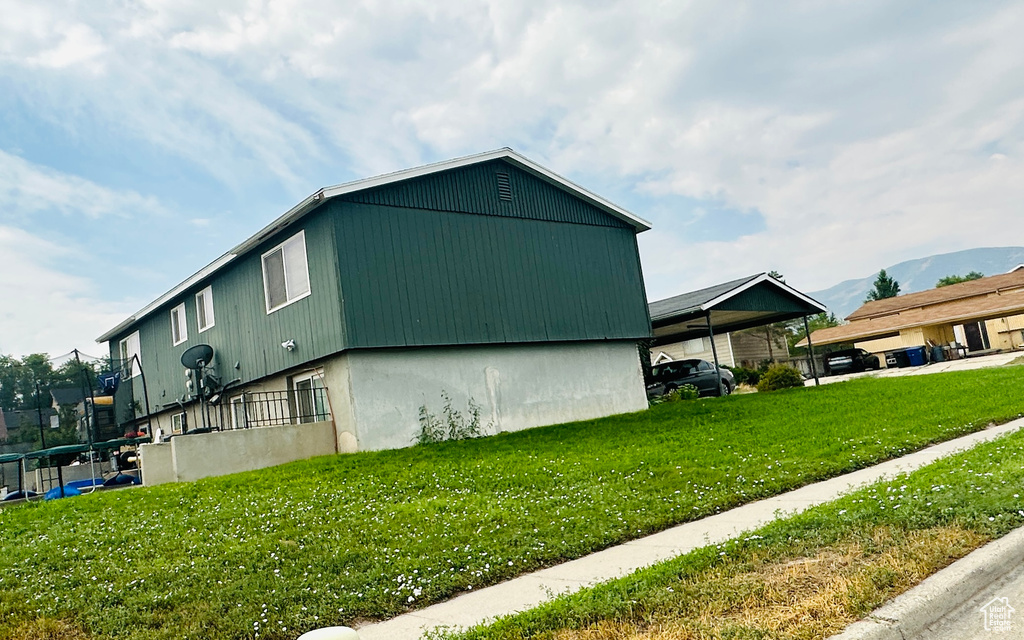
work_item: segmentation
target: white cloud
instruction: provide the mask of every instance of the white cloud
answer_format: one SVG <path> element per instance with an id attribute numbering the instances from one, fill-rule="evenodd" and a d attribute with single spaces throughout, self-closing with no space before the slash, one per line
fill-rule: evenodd
<path id="1" fill-rule="evenodd" d="M 46 120 L 62 122 L 73 139 L 88 125 L 111 131 L 216 178 L 229 189 L 217 207 L 252 216 L 245 192 L 272 182 L 297 195 L 310 193 L 312 176 L 338 181 L 509 144 L 586 186 L 621 203 L 696 201 L 697 212 L 635 211 L 656 225 L 640 238 L 649 293 L 656 297 L 775 268 L 797 287 L 814 290 L 917 255 L 984 245 L 1021 243 L 1005 230 L 1015 228 L 1024 138 L 1024 79 L 1014 67 L 1024 56 L 1024 7 L 962 3 L 884 3 L 544 2 L 512 3 L 496 0 L 465 3 L 362 0 L 340 6 L 320 0 L 148 0 L 132 3 L 41 3 L 0 1 L 0 14 L 15 16 L 0 26 L 0 89 L 11 87 Z M 18 157 L 0 154 L 0 200 L 23 216 L 37 210 L 36 197 L 61 210 L 99 216 L 154 204 L 145 198 L 97 184 L 96 205 L 76 203 L 73 189 L 36 166 L 23 181 Z M 715 211 L 750 212 L 758 227 L 690 237 L 684 224 L 723 225 Z M 199 226 L 212 212 L 184 211 L 179 217 Z M 81 80 L 78 68 L 94 72 Z"/>
<path id="2" fill-rule="evenodd" d="M 68 216 L 83 216 L 94 220 L 107 216 L 128 217 L 141 213 L 149 214 L 162 212 L 162 208 L 154 198 L 141 195 L 135 192 L 114 190 L 76 176 L 65 174 L 0 150 L 0 219 L 24 221 L 27 217 L 46 211 L 56 211 Z"/>
<path id="3" fill-rule="evenodd" d="M 59 25 L 54 31 L 58 41 L 55 47 L 41 51 L 37 54 L 26 59 L 28 64 L 57 69 L 74 66 L 84 66 L 94 71 L 99 71 L 102 67 L 95 62 L 107 49 L 105 44 L 95 31 L 83 24 Z"/>
<path id="4" fill-rule="evenodd" d="M 42 351 L 56 356 L 77 348 L 89 353 L 98 353 L 94 339 L 128 315 L 134 302 L 113 304 L 103 300 L 91 279 L 66 273 L 53 266 L 74 256 L 66 248 L 16 228 L 0 225 L 0 302 L 0 354 L 21 356 Z"/>

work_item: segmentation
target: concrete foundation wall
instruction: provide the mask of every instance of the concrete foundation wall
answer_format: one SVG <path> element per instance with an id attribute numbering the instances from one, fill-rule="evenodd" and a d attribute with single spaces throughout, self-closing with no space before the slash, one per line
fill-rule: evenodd
<path id="1" fill-rule="evenodd" d="M 320 422 L 176 436 L 166 443 L 142 445 L 143 483 L 148 486 L 170 482 L 187 482 L 203 478 L 259 469 L 336 452 L 336 442 L 333 422 Z"/>
<path id="2" fill-rule="evenodd" d="M 176 481 L 172 447 L 172 442 L 144 444 L 140 445 L 139 450 L 141 461 L 141 478 L 144 485 L 151 486 Z"/>
<path id="3" fill-rule="evenodd" d="M 339 399 L 344 387 L 328 380 L 339 431 L 353 431 L 361 451 L 409 447 L 420 430 L 420 407 L 424 407 L 432 414 L 441 418 L 444 402 L 440 394 L 447 393 L 455 409 L 466 415 L 471 398 L 481 409 L 481 423 L 487 435 L 646 409 L 648 405 L 636 343 L 629 341 L 525 345 L 491 345 L 414 349 L 354 351 L 343 356 L 349 381 L 348 397 Z M 350 412 L 350 423 L 342 422 L 343 407 Z"/>

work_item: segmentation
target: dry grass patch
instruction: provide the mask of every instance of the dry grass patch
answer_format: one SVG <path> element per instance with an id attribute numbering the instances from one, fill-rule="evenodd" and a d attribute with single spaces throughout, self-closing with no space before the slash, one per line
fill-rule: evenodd
<path id="1" fill-rule="evenodd" d="M 75 624 L 66 621 L 49 618 L 40 618 L 20 624 L 7 635 L 5 630 L 0 629 L 1 636 L 13 640 L 88 640 L 92 637 Z"/>
<path id="2" fill-rule="evenodd" d="M 887 527 L 874 528 L 869 536 L 818 549 L 811 555 L 778 559 L 754 557 L 744 563 L 732 563 L 698 574 L 679 583 L 673 590 L 684 596 L 675 606 L 659 612 L 646 620 L 631 622 L 603 622 L 584 630 L 562 630 L 553 636 L 559 640 L 706 640 L 724 638 L 808 639 L 828 637 L 838 632 L 885 601 L 896 596 L 988 541 L 987 537 L 959 527 L 947 526 L 908 532 Z"/>

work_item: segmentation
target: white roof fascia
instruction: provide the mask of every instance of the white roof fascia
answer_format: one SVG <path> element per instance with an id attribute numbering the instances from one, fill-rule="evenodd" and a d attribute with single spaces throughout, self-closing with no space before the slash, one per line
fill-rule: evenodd
<path id="1" fill-rule="evenodd" d="M 406 180 L 424 176 L 439 172 L 472 165 L 497 159 L 505 159 L 547 182 L 566 189 L 609 214 L 628 223 L 640 232 L 650 229 L 652 225 L 645 220 L 535 163 L 507 147 L 496 150 L 435 163 L 325 188 L 321 191 L 325 199 Z"/>
<path id="2" fill-rule="evenodd" d="M 98 344 L 107 341 L 134 323 L 140 320 L 213 273 L 238 256 L 248 251 L 327 200 L 338 196 L 444 171 L 498 159 L 505 159 L 534 175 L 552 184 L 566 189 L 586 201 L 632 226 L 639 232 L 651 229 L 651 224 L 616 205 L 535 163 L 506 147 L 499 149 L 395 172 L 321 189 L 309 196 L 255 234 L 124 321 L 97 339 Z"/>
<path id="3" fill-rule="evenodd" d="M 97 339 L 98 343 L 105 342 L 138 320 L 148 315 L 180 294 L 187 289 L 216 271 L 236 257 L 232 252 L 223 255 L 154 301 Z"/>
<path id="4" fill-rule="evenodd" d="M 802 300 L 812 306 L 819 308 L 821 312 L 826 312 L 827 308 L 820 303 L 794 289 L 785 283 L 773 277 L 767 273 L 763 273 L 759 276 L 752 279 L 746 283 L 707 302 L 701 306 L 702 310 L 707 311 L 723 301 L 765 281 L 771 280 L 776 285 Z"/>

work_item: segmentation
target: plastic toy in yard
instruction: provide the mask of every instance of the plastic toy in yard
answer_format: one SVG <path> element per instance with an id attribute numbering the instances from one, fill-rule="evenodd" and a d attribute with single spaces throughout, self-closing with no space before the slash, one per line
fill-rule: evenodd
<path id="1" fill-rule="evenodd" d="M 65 485 L 63 486 L 53 487 L 44 494 L 44 500 L 51 500 L 69 497 L 73 497 L 82 495 L 81 491 L 72 486 Z"/>

